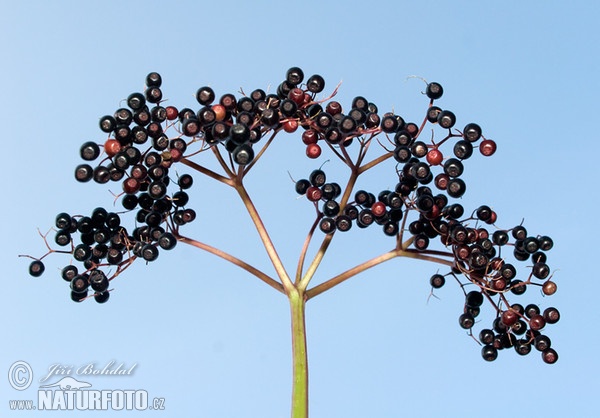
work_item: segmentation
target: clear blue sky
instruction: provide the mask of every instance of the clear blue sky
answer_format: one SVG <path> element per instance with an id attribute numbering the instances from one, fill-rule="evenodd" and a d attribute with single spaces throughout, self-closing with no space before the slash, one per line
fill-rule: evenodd
<path id="1" fill-rule="evenodd" d="M 596 258 L 597 128 L 600 7 L 593 1 L 510 1 L 492 5 L 463 1 L 293 2 L 144 1 L 4 2 L 0 18 L 4 184 L 1 318 L 0 375 L 4 377 L 15 360 L 28 361 L 39 380 L 52 364 L 73 365 L 119 363 L 138 365 L 133 376 L 89 378 L 96 388 L 136 388 L 166 399 L 166 412 L 143 412 L 136 415 L 280 418 L 290 415 L 291 357 L 287 299 L 242 270 L 183 244 L 148 266 L 136 265 L 113 282 L 115 290 L 108 304 L 72 303 L 58 272 L 68 258 L 49 257 L 45 276 L 36 280 L 27 275 L 28 261 L 17 254 L 42 254 L 45 248 L 35 229 L 48 230 L 58 212 L 89 213 L 94 207 L 112 205 L 109 187 L 74 182 L 72 174 L 82 142 L 104 140 L 97 126 L 98 117 L 114 111 L 131 92 L 141 90 L 148 71 L 161 72 L 165 97 L 175 106 L 197 106 L 193 95 L 198 87 L 210 84 L 218 94 L 278 86 L 290 65 L 324 76 L 330 89 L 343 79 L 338 99 L 347 104 L 359 93 L 380 106 L 416 120 L 428 105 L 413 74 L 442 84 L 446 92 L 439 105 L 456 112 L 460 125 L 477 121 L 500 148 L 493 158 L 468 160 L 466 177 L 469 190 L 462 203 L 470 210 L 485 202 L 499 213 L 497 225 L 508 229 L 524 220 L 529 232 L 553 236 L 555 245 L 548 258 L 560 291 L 549 299 L 531 289 L 522 299 L 560 308 L 563 320 L 547 330 L 561 358 L 554 366 L 543 364 L 537 352 L 525 357 L 502 351 L 496 363 L 482 361 L 478 347 L 456 323 L 464 301 L 459 287 L 450 282 L 428 304 L 429 277 L 439 269 L 437 265 L 398 259 L 376 268 L 309 302 L 307 309 L 311 412 L 314 418 L 463 416 L 474 413 L 496 418 L 520 412 L 530 417 L 598 416 L 599 358 Z M 322 163 L 304 159 L 299 136 L 282 136 L 246 183 L 285 261 L 293 268 L 313 211 L 305 201 L 296 199 L 287 171 L 299 179 Z M 190 203 L 200 216 L 185 232 L 272 271 L 234 193 L 197 176 Z M 315 281 L 321 281 L 389 248 L 389 240 L 379 232 L 354 230 L 336 240 Z M 33 399 L 37 385 L 18 393 L 0 378 L 0 416 L 26 416 L 8 409 L 8 399 Z M 377 190 L 394 186 L 393 177 L 365 177 L 364 186 Z M 344 173 L 333 160 L 328 166 L 341 183 Z M 125 416 L 127 412 L 103 412 L 103 416 Z"/>

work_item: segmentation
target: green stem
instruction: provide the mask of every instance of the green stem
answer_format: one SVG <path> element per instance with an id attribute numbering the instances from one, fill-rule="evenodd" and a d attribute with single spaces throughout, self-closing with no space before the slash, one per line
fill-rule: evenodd
<path id="1" fill-rule="evenodd" d="M 293 370 L 292 405 L 291 414 L 291 418 L 308 418 L 308 364 L 306 334 L 305 317 L 305 299 L 303 293 L 294 290 L 288 294 L 290 303 L 291 315 L 292 340 Z"/>

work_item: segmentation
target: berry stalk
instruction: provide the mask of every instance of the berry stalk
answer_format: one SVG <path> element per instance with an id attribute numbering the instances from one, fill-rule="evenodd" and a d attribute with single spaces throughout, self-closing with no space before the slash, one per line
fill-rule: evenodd
<path id="1" fill-rule="evenodd" d="M 306 335 L 305 314 L 305 298 L 303 292 L 295 290 L 288 294 L 290 304 L 291 316 L 292 342 L 293 370 L 292 404 L 291 413 L 292 418 L 308 418 L 308 364 Z"/>

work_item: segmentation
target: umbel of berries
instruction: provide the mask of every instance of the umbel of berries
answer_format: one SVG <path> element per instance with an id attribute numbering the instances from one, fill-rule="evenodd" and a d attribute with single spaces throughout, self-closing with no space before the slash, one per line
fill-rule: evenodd
<path id="1" fill-rule="evenodd" d="M 78 303 L 92 299 L 101 304 L 118 296 L 117 279 L 135 262 L 150 266 L 161 261 L 181 242 L 231 262 L 288 298 L 291 310 L 293 361 L 292 417 L 301 418 L 308 416 L 308 365 L 305 314 L 306 302 L 383 262 L 407 256 L 443 266 L 428 278 L 433 292 L 443 292 L 450 282 L 459 284 L 465 299 L 456 304 L 457 328 L 476 338 L 483 360 L 493 361 L 506 350 L 522 356 L 538 352 L 545 363 L 555 363 L 559 356 L 548 332 L 560 319 L 560 311 L 551 304 L 534 301 L 537 295 L 553 296 L 558 288 L 549 254 L 555 244 L 549 236 L 528 231 L 523 224 L 504 225 L 494 206 L 494 194 L 471 207 L 468 180 L 492 176 L 484 164 L 481 172 L 471 172 L 469 160 L 493 156 L 498 145 L 478 123 L 462 116 L 446 97 L 447 93 L 439 82 L 426 82 L 419 97 L 421 117 L 414 120 L 374 103 L 364 91 L 345 103 L 335 100 L 339 85 L 327 92 L 325 80 L 320 74 L 306 74 L 300 67 L 291 67 L 272 87 L 245 88 L 237 93 L 215 91 L 208 82 L 197 88 L 194 103 L 176 103 L 165 100 L 163 77 L 154 71 L 146 76 L 144 91 L 114 93 L 127 98 L 98 118 L 96 137 L 86 132 L 78 153 L 82 161 L 73 169 L 76 182 L 106 184 L 107 194 L 104 206 L 92 206 L 84 213 L 60 212 L 43 238 L 47 252 L 40 257 L 30 257 L 29 274 L 35 278 L 44 275 L 47 255 L 64 255 L 59 271 L 70 299 Z M 272 191 L 280 204 L 295 205 L 289 210 L 308 211 L 312 219 L 301 239 L 299 263 L 286 267 L 246 186 L 251 180 L 256 165 L 269 158 L 272 144 L 288 147 L 289 173 L 279 173 L 293 178 L 289 190 Z M 252 261 L 211 246 L 204 234 L 200 240 L 186 236 L 187 225 L 195 221 L 199 228 L 221 218 L 233 201 L 194 209 L 195 202 L 207 202 L 207 191 L 202 188 L 211 180 L 233 190 L 246 210 L 275 272 L 253 268 Z M 350 239 L 376 249 L 368 242 L 374 235 L 365 230 L 376 230 L 388 250 L 367 260 L 338 259 L 342 273 L 313 281 L 334 240 Z M 313 168 L 306 172 L 293 166 L 294 158 L 308 161 Z M 258 178 L 259 187 L 265 187 L 265 180 Z M 232 239 L 243 240 L 247 237 L 235 235 Z M 298 143 L 302 152 L 294 155 Z M 189 268 L 198 268 L 196 259 Z"/>

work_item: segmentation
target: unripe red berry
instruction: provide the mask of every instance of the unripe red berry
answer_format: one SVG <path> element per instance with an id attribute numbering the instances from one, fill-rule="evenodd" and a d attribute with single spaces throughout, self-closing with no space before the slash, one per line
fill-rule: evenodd
<path id="1" fill-rule="evenodd" d="M 312 129 L 307 129 L 309 130 L 304 131 L 302 135 L 302 140 L 304 144 L 308 145 L 312 144 L 316 144 L 318 141 L 318 132 Z"/>
<path id="2" fill-rule="evenodd" d="M 105 142 L 104 147 L 104 149 L 108 156 L 112 157 L 121 151 L 122 146 L 121 145 L 116 139 L 109 139 Z"/>
<path id="3" fill-rule="evenodd" d="M 292 133 L 296 131 L 298 127 L 298 121 L 294 119 L 290 119 L 283 123 L 283 129 L 288 133 Z"/>
<path id="4" fill-rule="evenodd" d="M 139 180 L 133 177 L 128 177 L 123 183 L 122 188 L 123 186 L 123 191 L 127 194 L 133 194 L 138 192 L 140 188 L 140 184 Z"/>
<path id="5" fill-rule="evenodd" d="M 215 115 L 215 121 L 219 122 L 224 120 L 227 114 L 227 112 L 226 107 L 220 104 L 216 104 L 212 106 L 212 110 L 214 111 Z"/>
<path id="6" fill-rule="evenodd" d="M 546 322 L 543 316 L 539 314 L 535 314 L 537 315 L 533 315 L 530 319 L 529 325 L 531 329 L 531 330 L 536 331 L 543 329 L 546 323 Z"/>
<path id="7" fill-rule="evenodd" d="M 165 110 L 166 110 L 166 112 L 167 120 L 171 121 L 177 119 L 178 117 L 179 112 L 177 108 L 173 106 L 167 106 Z"/>
<path id="8" fill-rule="evenodd" d="M 386 207 L 384 203 L 380 202 L 376 202 L 371 206 L 371 210 L 373 214 L 375 217 L 379 217 L 383 216 L 386 212 Z"/>
<path id="9" fill-rule="evenodd" d="M 557 286 L 555 282 L 548 280 L 543 284 L 542 288 L 542 292 L 547 296 L 553 295 L 557 290 Z"/>
<path id="10" fill-rule="evenodd" d="M 320 146 L 317 144 L 309 144 L 306 149 L 306 154 L 309 158 L 314 159 L 318 158 L 321 154 L 322 151 Z"/>
<path id="11" fill-rule="evenodd" d="M 519 316 L 516 311 L 512 310 L 513 309 L 508 309 L 502 313 L 501 318 L 502 322 L 508 327 L 509 327 L 513 325 L 518 321 L 519 317 Z"/>
<path id="12" fill-rule="evenodd" d="M 482 155 L 486 156 L 490 156 L 494 154 L 497 148 L 495 141 L 487 139 L 483 141 L 482 141 L 479 147 L 479 149 Z"/>
<path id="13" fill-rule="evenodd" d="M 430 165 L 435 166 L 440 164 L 443 160 L 443 155 L 441 151 L 440 151 L 436 148 L 429 150 L 426 156 L 427 161 Z"/>
<path id="14" fill-rule="evenodd" d="M 295 88 L 291 89 L 288 95 L 288 98 L 293 101 L 299 106 L 303 105 L 304 103 L 304 98 L 305 94 L 303 90 L 299 88 Z"/>
<path id="15" fill-rule="evenodd" d="M 322 196 L 322 192 L 320 188 L 315 186 L 312 186 L 307 189 L 306 194 L 308 200 L 315 202 L 320 200 Z"/>

